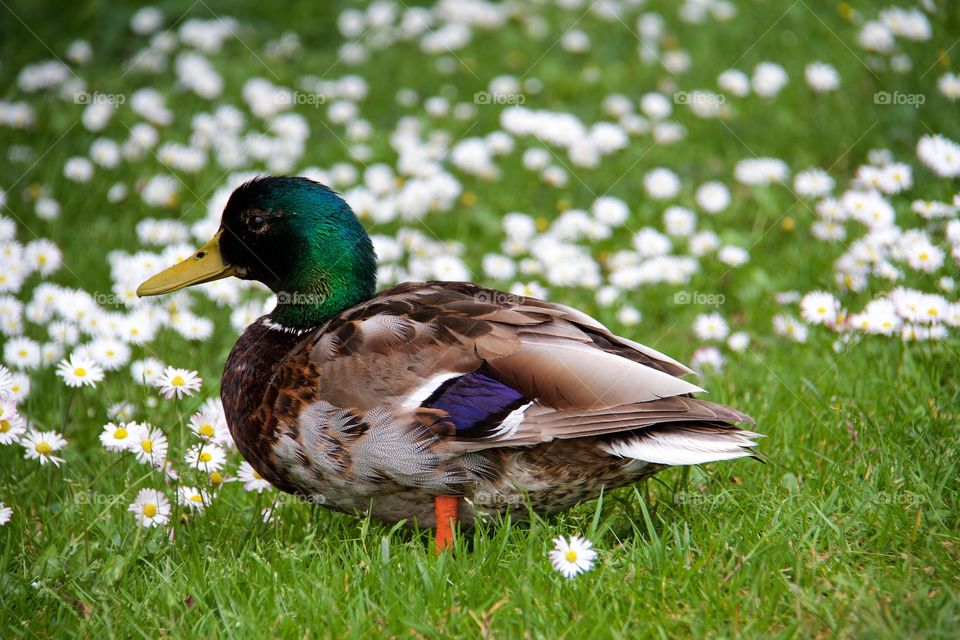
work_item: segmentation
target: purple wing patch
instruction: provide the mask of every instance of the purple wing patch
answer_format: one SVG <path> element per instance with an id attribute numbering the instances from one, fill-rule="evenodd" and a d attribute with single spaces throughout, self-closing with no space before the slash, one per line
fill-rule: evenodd
<path id="1" fill-rule="evenodd" d="M 514 410 L 528 402 L 522 393 L 501 382 L 481 369 L 473 372 L 448 380 L 435 390 L 422 406 L 440 409 L 447 413 L 455 426 L 458 437 L 471 438 L 481 438 L 491 435 L 505 418 Z"/>

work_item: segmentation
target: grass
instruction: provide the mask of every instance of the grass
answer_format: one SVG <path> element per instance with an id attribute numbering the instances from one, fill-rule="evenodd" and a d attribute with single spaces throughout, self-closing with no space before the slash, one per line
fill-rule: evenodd
<path id="1" fill-rule="evenodd" d="M 675 37 L 694 59 L 679 88 L 714 87 L 718 72 L 771 59 L 785 66 L 792 80 L 774 103 L 745 98 L 728 122 L 700 120 L 677 110 L 690 135 L 677 147 L 653 147 L 641 139 L 594 170 L 578 170 L 565 190 L 546 189 L 520 167 L 518 151 L 503 161 L 503 179 L 493 183 L 462 177 L 477 202 L 425 219 L 424 232 L 466 242 L 465 260 L 477 275 L 482 256 L 499 248 L 499 215 L 515 209 L 551 219 L 562 206 L 584 207 L 607 190 L 631 204 L 631 228 L 657 224 L 664 205 L 646 199 L 640 178 L 649 167 L 670 166 L 684 178 L 681 202 L 691 203 L 692 185 L 721 178 L 733 188 L 734 204 L 719 218 L 702 220 L 728 242 L 750 248 L 751 263 L 739 270 L 707 261 L 688 289 L 724 295 L 722 311 L 734 327 L 754 334 L 752 348 L 703 381 L 713 400 L 730 403 L 755 417 L 767 462 L 742 461 L 668 472 L 552 519 L 494 523 L 464 535 L 455 557 L 434 558 L 427 533 L 370 522 L 302 504 L 284 505 L 281 524 L 262 524 L 258 509 L 270 502 L 230 486 L 202 517 L 184 517 L 171 541 L 160 530 L 137 530 L 126 507 L 151 478 L 142 467 L 102 451 L 96 439 L 110 403 L 130 398 L 176 442 L 200 398 L 153 405 L 151 393 L 116 374 L 95 391 L 67 392 L 49 369 L 37 373 L 24 412 L 44 427 L 62 429 L 69 442 L 61 470 L 23 460 L 18 447 L 0 447 L 0 499 L 15 508 L 13 521 L 0 529 L 0 633 L 5 637 L 365 637 L 377 635 L 404 637 L 956 637 L 960 630 L 960 498 L 960 385 L 956 335 L 938 345 L 869 338 L 836 351 L 826 331 L 816 329 L 802 346 L 771 335 L 772 291 L 833 288 L 830 265 L 842 249 L 813 242 L 807 231 L 814 215 L 785 188 L 733 187 L 730 175 L 735 161 L 752 155 L 783 157 L 794 170 L 822 165 L 845 184 L 871 148 L 884 147 L 909 161 L 917 138 L 931 131 L 960 139 L 956 108 L 932 88 L 945 63 L 940 56 L 960 35 L 956 11 L 934 22 L 934 41 L 904 45 L 916 72 L 869 71 L 855 42 L 856 27 L 831 4 L 741 3 L 733 23 L 684 26 L 668 3 L 657 3 Z M 625 27 L 588 16 L 579 24 L 595 42 L 586 59 L 547 47 L 580 13 L 544 10 L 552 35 L 538 44 L 514 24 L 479 36 L 459 55 L 459 74 L 440 78 L 412 45 L 400 45 L 356 68 L 337 66 L 336 3 L 281 9 L 266 3 L 240 2 L 232 12 L 249 27 L 213 61 L 228 85 L 224 100 L 241 105 L 240 86 L 252 74 L 292 86 L 304 73 L 361 73 L 371 86 L 361 111 L 379 133 L 371 142 L 377 158 L 393 159 L 386 138 L 398 114 L 393 97 L 398 87 L 413 87 L 424 97 L 452 88 L 465 100 L 501 73 L 537 76 L 548 89 L 526 106 L 575 112 L 588 123 L 601 118 L 598 97 L 617 90 L 635 98 L 674 77 L 636 62 L 636 41 Z M 49 236 L 63 249 L 67 265 L 53 280 L 92 291 L 110 291 L 107 249 L 136 249 L 135 221 L 156 214 L 137 198 L 109 207 L 104 196 L 115 179 L 131 183 L 162 170 L 151 158 L 79 187 L 62 178 L 63 159 L 86 152 L 95 135 L 78 128 L 59 139 L 79 117 L 80 107 L 51 98 L 34 98 L 39 125 L 26 132 L 0 128 L 0 148 L 25 144 L 34 149 L 36 165 L 0 164 L 0 180 L 22 241 Z M 0 26 L 2 97 L 20 99 L 14 78 L 23 64 L 61 54 L 72 37 L 91 37 L 98 56 L 83 73 L 100 91 L 126 93 L 150 84 L 168 95 L 178 117 L 163 139 L 187 140 L 191 113 L 208 108 L 197 96 L 177 94 L 172 76 L 120 75 L 119 64 L 136 50 L 125 27 L 134 6 L 51 2 L 9 5 Z M 696 346 L 689 326 L 702 307 L 672 304 L 675 288 L 657 284 L 631 294 L 645 318 L 637 327 L 624 327 L 585 290 L 551 290 L 551 299 L 577 305 L 624 334 L 685 360 Z M 194 345 L 166 331 L 148 348 L 168 363 L 199 368 L 210 394 L 233 340 L 227 311 L 202 302 L 196 309 L 218 322 L 213 339 Z M 571 582 L 552 571 L 545 557 L 554 536 L 585 533 L 601 552 L 596 570 Z M 223 171 L 212 165 L 185 180 L 178 218 L 198 220 Z M 319 112 L 306 111 L 314 135 L 302 165 L 329 166 L 347 155 Z M 957 187 L 918 167 L 914 191 L 894 198 L 901 225 L 917 225 L 908 203 L 915 197 L 949 200 Z M 815 57 L 834 64 L 844 79 L 842 92 L 816 97 L 802 83 L 803 66 Z M 37 220 L 19 192 L 43 183 L 60 199 L 64 213 L 55 224 Z M 296 61 L 263 61 L 259 53 L 266 41 L 292 29 L 301 34 L 305 51 Z M 872 95 L 879 90 L 924 94 L 923 107 L 876 105 Z M 203 3 L 164 2 L 166 16 L 212 17 Z M 496 129 L 499 110 L 480 108 L 474 135 Z M 135 119 L 127 110 L 102 134 L 122 140 Z M 855 309 L 884 288 L 874 283 L 868 291 L 844 299 Z M 625 247 L 630 240 L 617 236 L 595 246 L 600 253 Z M 906 284 L 934 291 L 936 277 L 913 275 Z M 442 124 L 456 140 L 473 125 L 451 120 Z M 579 72 L 586 63 L 603 71 L 592 85 Z M 867 2 L 854 4 L 857 17 L 875 14 Z M 954 263 L 938 275 L 960 276 Z"/>

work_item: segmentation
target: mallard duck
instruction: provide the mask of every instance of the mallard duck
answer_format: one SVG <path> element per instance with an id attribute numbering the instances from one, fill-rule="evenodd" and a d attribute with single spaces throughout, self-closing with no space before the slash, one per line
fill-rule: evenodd
<path id="1" fill-rule="evenodd" d="M 453 524 L 469 527 L 483 514 L 508 512 L 522 518 L 529 507 L 542 514 L 558 512 L 610 489 L 639 481 L 668 466 L 698 464 L 750 456 L 759 435 L 736 425 L 754 421 L 737 410 L 693 397 L 701 388 L 683 378 L 693 371 L 665 354 L 613 333 L 587 314 L 562 304 L 515 296 L 467 282 L 408 282 L 376 293 L 376 257 L 370 238 L 346 202 L 328 187 L 301 177 L 259 177 L 232 192 L 216 236 L 189 258 L 155 275 L 138 287 L 139 296 L 152 296 L 230 276 L 261 281 L 277 294 L 276 308 L 247 327 L 228 356 L 220 393 L 229 429 L 243 457 L 273 486 L 346 513 L 365 514 L 390 523 L 401 521 L 436 528 L 437 549 L 451 545 Z"/>

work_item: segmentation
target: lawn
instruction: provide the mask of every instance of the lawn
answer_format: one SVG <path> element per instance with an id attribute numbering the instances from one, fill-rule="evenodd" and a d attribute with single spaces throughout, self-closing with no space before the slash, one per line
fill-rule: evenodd
<path id="1" fill-rule="evenodd" d="M 580 0 L 498 3 L 449 0 L 420 9 L 403 2 L 231 3 L 229 9 L 199 0 L 158 3 L 154 14 L 131 3 L 3 2 L 0 23 L 0 346 L 16 387 L 3 409 L 22 417 L 29 434 L 58 432 L 67 444 L 36 459 L 29 443 L 0 440 L 0 502 L 12 511 L 0 531 L 0 634 L 4 637 L 733 637 L 952 638 L 960 635 L 960 367 L 956 281 L 960 276 L 960 79 L 953 73 L 960 50 L 960 11 L 936 0 L 895 11 L 871 3 Z M 256 173 L 307 175 L 329 182 L 348 199 L 378 243 L 383 287 L 403 279 L 462 279 L 579 307 L 616 332 L 696 366 L 711 398 L 754 416 L 761 458 L 671 469 L 553 518 L 489 522 L 460 536 L 455 554 L 433 555 L 430 532 L 346 516 L 237 481 L 242 458 L 228 446 L 223 467 L 197 470 L 183 456 L 199 441 L 189 425 L 196 412 L 215 412 L 223 363 L 241 328 L 269 304 L 262 288 L 234 284 L 142 303 L 130 296 L 131 286 L 210 237 L 230 189 Z M 150 423 L 169 441 L 166 461 L 106 449 L 99 438 L 110 421 Z M 569 580 L 553 570 L 547 554 L 558 536 L 585 535 L 599 552 L 595 568 Z M 198 372 L 204 383 L 194 395 L 168 400 L 143 379 L 167 365 Z M 128 509 L 143 489 L 160 489 L 172 504 L 168 521 L 142 527 Z M 106 375 L 91 386 L 69 387 L 57 364 L 71 357 L 91 359 Z M 204 509 L 176 503 L 179 487 L 203 491 Z"/>

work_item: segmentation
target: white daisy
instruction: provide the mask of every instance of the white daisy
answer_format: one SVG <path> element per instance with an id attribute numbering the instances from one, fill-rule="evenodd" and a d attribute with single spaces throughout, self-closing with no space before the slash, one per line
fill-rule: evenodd
<path id="1" fill-rule="evenodd" d="M 128 423 L 127 427 L 130 432 L 137 430 L 135 435 L 139 440 L 133 442 L 131 449 L 136 455 L 138 461 L 145 464 L 149 464 L 157 468 L 162 468 L 166 459 L 168 448 L 168 440 L 161 430 L 147 423 Z"/>
<path id="2" fill-rule="evenodd" d="M 702 314 L 697 317 L 694 322 L 693 330 L 699 339 L 704 340 L 724 340 L 729 333 L 729 326 L 723 317 L 718 313 L 713 313 L 709 314 Z"/>
<path id="3" fill-rule="evenodd" d="M 12 519 L 12 509 L 0 501 L 0 527 L 6 524 Z"/>
<path id="4" fill-rule="evenodd" d="M 58 269 L 63 263 L 63 255 L 57 245 L 45 238 L 40 238 L 28 244 L 23 254 L 24 258 L 30 266 L 40 272 L 40 274 L 45 276 L 49 275 Z"/>
<path id="5" fill-rule="evenodd" d="M 112 338 L 101 338 L 90 344 L 90 349 L 94 359 L 107 371 L 115 371 L 123 367 L 129 360 L 131 351 L 129 346 L 123 342 Z"/>
<path id="6" fill-rule="evenodd" d="M 196 371 L 192 371 L 185 369 L 169 366 L 164 369 L 162 374 L 158 376 L 154 383 L 164 397 L 169 399 L 175 396 L 179 398 L 186 396 L 191 396 L 201 388 L 202 380 Z"/>
<path id="7" fill-rule="evenodd" d="M 716 82 L 720 88 L 738 97 L 747 96 L 750 92 L 750 79 L 744 72 L 734 69 L 721 73 Z"/>
<path id="8" fill-rule="evenodd" d="M 778 335 L 788 337 L 798 343 L 805 343 L 808 336 L 808 327 L 794 318 L 783 315 L 778 315 L 773 318 L 774 331 Z"/>
<path id="9" fill-rule="evenodd" d="M 192 511 L 201 511 L 210 504 L 210 495 L 205 491 L 194 487 L 182 486 L 178 489 L 177 496 L 177 500 L 178 504 L 185 506 Z"/>
<path id="10" fill-rule="evenodd" d="M 806 294 L 802 299 L 800 303 L 802 317 L 808 322 L 815 324 L 824 324 L 831 325 L 836 323 L 840 310 L 840 304 L 834 296 L 826 292 L 818 291 Z"/>
<path id="11" fill-rule="evenodd" d="M 190 429 L 200 438 L 206 441 L 219 444 L 223 444 L 230 440 L 229 432 L 221 412 L 205 412 L 201 411 L 196 413 L 191 417 L 189 425 Z"/>
<path id="12" fill-rule="evenodd" d="M 699 348 L 695 350 L 691 357 L 690 364 L 691 368 L 700 373 L 712 372 L 717 373 L 722 370 L 726 360 L 718 348 L 710 346 Z"/>
<path id="13" fill-rule="evenodd" d="M 150 386 L 154 386 L 157 380 L 163 372 L 165 368 L 164 363 L 154 357 L 149 357 L 144 359 L 135 361 L 131 363 L 130 372 L 135 382 Z"/>
<path id="14" fill-rule="evenodd" d="M 834 180 L 824 170 L 817 168 L 812 168 L 795 175 L 793 184 L 794 190 L 798 195 L 806 197 L 822 197 L 828 195 L 832 190 L 834 186 Z"/>
<path id="15" fill-rule="evenodd" d="M 10 397 L 11 393 L 11 388 L 13 381 L 13 376 L 8 368 L 0 364 L 0 398 Z"/>
<path id="16" fill-rule="evenodd" d="M 680 180 L 677 174 L 669 169 L 663 168 L 655 168 L 645 174 L 643 178 L 643 184 L 648 194 L 655 199 L 668 199 L 676 197 L 680 190 Z"/>
<path id="17" fill-rule="evenodd" d="M 757 158 L 749 158 L 739 161 L 735 167 L 734 174 L 738 181 L 746 185 L 762 185 L 774 183 L 784 183 L 789 177 L 790 172 L 787 164 L 778 158 L 761 157 Z"/>
<path id="18" fill-rule="evenodd" d="M 676 206 L 671 206 L 664 211 L 663 218 L 664 228 L 669 235 L 679 237 L 687 237 L 695 233 L 697 220 L 696 215 L 690 210 L 684 207 Z M 698 191 L 698 197 L 703 187 L 703 185 Z"/>
<path id="19" fill-rule="evenodd" d="M 929 273 L 935 272 L 943 266 L 945 258 L 945 254 L 943 250 L 928 241 L 922 241 L 911 244 L 907 249 L 907 262 L 911 268 Z"/>
<path id="20" fill-rule="evenodd" d="M 215 444 L 204 443 L 195 446 L 188 450 L 184 458 L 185 462 L 193 467 L 209 473 L 221 471 L 226 461 L 226 456 L 223 448 Z"/>
<path id="21" fill-rule="evenodd" d="M 30 431 L 20 439 L 19 444 L 24 447 L 25 451 L 24 457 L 28 459 L 37 459 L 42 465 L 51 462 L 57 467 L 65 460 L 52 454 L 60 449 L 68 443 L 58 432 L 50 432 Z"/>
<path id="22" fill-rule="evenodd" d="M 95 387 L 104 377 L 104 370 L 91 358 L 85 357 L 79 354 L 72 354 L 69 359 L 62 360 L 57 366 L 57 375 L 61 377 L 67 386 L 74 387 L 88 386 Z"/>
<path id="23" fill-rule="evenodd" d="M 237 475 L 238 479 L 244 483 L 244 489 L 247 491 L 255 491 L 259 493 L 265 490 L 270 490 L 273 486 L 261 476 L 247 461 L 243 461 L 240 466 Z"/>
<path id="24" fill-rule="evenodd" d="M 15 402 L 20 403 L 30 395 L 31 385 L 29 377 L 24 373 L 14 373 L 9 386 L 9 398 Z M 0 398 L 4 397 L 1 391 L 0 393 Z"/>
<path id="25" fill-rule="evenodd" d="M 844 240 L 847 234 L 844 226 L 831 221 L 819 221 L 812 224 L 810 229 L 811 233 L 816 239 L 828 242 L 836 242 Z"/>
<path id="26" fill-rule="evenodd" d="M 695 196 L 696 202 L 702 209 L 708 213 L 719 213 L 728 207 L 731 201 L 731 196 L 728 188 L 722 182 L 714 181 L 703 183 L 697 190 Z"/>
<path id="27" fill-rule="evenodd" d="M 840 84 L 840 77 L 834 66 L 820 62 L 814 62 L 806 65 L 805 70 L 805 79 L 810 88 L 817 93 L 823 93 L 836 90 Z"/>
<path id="28" fill-rule="evenodd" d="M 960 145 L 940 135 L 925 135 L 918 141 L 916 151 L 919 159 L 939 176 L 944 177 L 955 177 L 960 175 Z"/>
<path id="29" fill-rule="evenodd" d="M 871 334 L 892 335 L 901 329 L 902 321 L 898 315 L 894 303 L 885 299 L 870 301 L 863 312 L 850 318 L 848 324 L 855 329 L 861 330 Z"/>
<path id="30" fill-rule="evenodd" d="M 579 536 L 573 536 L 568 540 L 561 536 L 554 539 L 555 548 L 549 552 L 549 556 L 555 570 L 563 574 L 566 578 L 571 579 L 577 575 L 592 570 L 597 554 L 592 548 L 592 543 L 588 540 Z"/>
<path id="31" fill-rule="evenodd" d="M 749 335 L 744 332 L 735 332 L 728 337 L 727 342 L 727 346 L 733 351 L 737 353 L 744 352 L 749 347 L 750 341 Z"/>
<path id="32" fill-rule="evenodd" d="M 619 322 L 625 326 L 633 326 L 639 323 L 642 318 L 641 312 L 633 306 L 628 305 L 621 308 L 617 313 L 617 318 Z"/>
<path id="33" fill-rule="evenodd" d="M 129 506 L 128 510 L 136 515 L 137 524 L 144 527 L 154 527 L 163 525 L 168 522 L 171 511 L 170 503 L 164 494 L 158 490 L 149 488 L 140 490 L 134 502 Z"/>
<path id="34" fill-rule="evenodd" d="M 789 78 L 784 68 L 776 63 L 768 62 L 761 62 L 755 68 L 751 80 L 751 84 L 754 92 L 764 98 L 771 98 L 776 96 L 787 83 Z"/>
<path id="35" fill-rule="evenodd" d="M 139 442 L 143 434 L 141 426 L 135 422 L 131 423 L 122 422 L 118 424 L 111 422 L 105 425 L 102 432 L 99 437 L 102 444 L 108 451 L 122 451 L 133 450 L 134 446 L 139 446 Z"/>
<path id="36" fill-rule="evenodd" d="M 10 339 L 4 346 L 4 361 L 19 369 L 33 369 L 38 367 L 41 362 L 41 354 L 40 345 L 35 341 L 26 337 L 16 337 Z"/>
<path id="37" fill-rule="evenodd" d="M 4 401 L 0 406 L 0 444 L 6 445 L 16 443 L 26 431 L 26 421 L 19 413 L 13 401 Z"/>
<path id="38" fill-rule="evenodd" d="M 132 402 L 122 401 L 109 406 L 107 410 L 107 415 L 112 419 L 125 422 L 132 420 L 135 414 L 135 407 Z"/>
<path id="39" fill-rule="evenodd" d="M 948 72 L 940 77 L 937 82 L 937 87 L 940 92 L 951 101 L 955 101 L 960 99 L 960 76 L 954 73 Z"/>
<path id="40" fill-rule="evenodd" d="M 749 261 L 749 253 L 741 247 L 732 246 L 728 245 L 723 247 L 718 251 L 717 256 L 720 261 L 732 267 L 739 267 Z"/>

